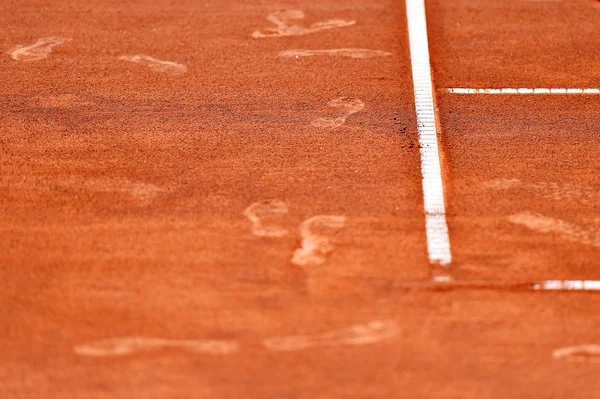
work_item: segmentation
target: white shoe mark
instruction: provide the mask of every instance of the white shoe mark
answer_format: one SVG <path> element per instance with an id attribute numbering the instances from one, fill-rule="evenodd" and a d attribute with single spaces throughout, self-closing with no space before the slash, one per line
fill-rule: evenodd
<path id="1" fill-rule="evenodd" d="M 346 216 L 326 215 L 319 215 L 310 218 L 301 223 L 299 230 L 302 238 L 301 247 L 294 252 L 292 259 L 292 263 L 300 266 L 313 265 L 320 265 L 325 263 L 328 255 L 335 247 L 328 238 L 320 234 L 315 233 L 316 228 L 335 229 L 339 229 L 345 226 Z"/>
<path id="2" fill-rule="evenodd" d="M 135 337 L 123 337 L 96 341 L 74 347 L 74 352 L 80 355 L 96 357 L 124 356 L 142 352 L 147 352 L 160 350 L 166 348 L 179 348 L 187 351 L 217 355 L 228 354 L 235 352 L 239 350 L 239 345 L 237 341 L 229 340 L 177 340 Z"/>
<path id="3" fill-rule="evenodd" d="M 542 233 L 556 233 L 564 239 L 570 241 L 592 246 L 600 248 L 600 233 L 596 230 L 585 229 L 579 226 L 571 224 L 565 221 L 545 216 L 530 212 L 525 212 L 512 215 L 507 218 L 510 222 L 524 226 L 532 230 Z"/>
<path id="4" fill-rule="evenodd" d="M 306 335 L 275 337 L 267 339 L 263 341 L 264 346 L 269 349 L 275 351 L 296 351 L 316 347 L 344 345 L 360 345 L 373 344 L 393 337 L 398 334 L 398 327 L 396 323 L 391 321 L 375 321 L 364 324 L 359 324 L 337 330 L 331 331 L 316 335 Z"/>
<path id="5" fill-rule="evenodd" d="M 118 58 L 125 61 L 126 61 L 144 64 L 152 70 L 156 72 L 163 73 L 172 76 L 178 76 L 183 74 L 187 72 L 187 67 L 184 65 L 178 63 L 156 59 L 152 57 L 144 55 L 124 55 Z"/>
<path id="6" fill-rule="evenodd" d="M 286 235 L 290 232 L 286 229 L 275 225 L 265 225 L 265 223 L 270 223 L 274 219 L 279 220 L 288 213 L 288 209 L 287 204 L 279 200 L 273 199 L 257 202 L 252 204 L 244 210 L 244 214 L 252 223 L 252 234 L 263 237 L 281 237 Z"/>
<path id="7" fill-rule="evenodd" d="M 596 204 L 600 199 L 600 195 L 597 189 L 591 186 L 584 186 L 580 185 L 549 182 L 537 182 L 533 183 L 523 182 L 518 179 L 499 179 L 488 181 L 483 183 L 484 187 L 495 190 L 507 190 L 519 188 L 532 192 L 546 199 L 559 201 L 564 200 L 576 201 L 583 204 Z"/>
<path id="8" fill-rule="evenodd" d="M 290 25 L 290 21 L 304 19 L 305 16 L 303 12 L 299 10 L 286 10 L 272 13 L 267 16 L 267 19 L 277 27 L 273 28 L 269 28 L 265 29 L 266 33 L 259 31 L 255 31 L 251 37 L 258 38 L 293 36 L 305 35 L 316 32 L 335 28 L 339 28 L 354 25 L 357 21 L 348 21 L 335 19 L 314 23 L 308 27 L 304 27 L 299 25 Z"/>
<path id="9" fill-rule="evenodd" d="M 335 56 L 355 58 L 360 59 L 377 57 L 388 56 L 392 55 L 392 53 L 378 50 L 374 50 L 354 48 L 344 48 L 340 49 L 316 50 L 305 50 L 297 49 L 281 51 L 279 57 L 295 58 L 302 57 L 321 56 L 319 55 Z"/>
<path id="10" fill-rule="evenodd" d="M 347 118 L 351 115 L 361 111 L 365 105 L 361 100 L 354 98 L 342 97 L 329 101 L 328 106 L 341 109 L 343 115 L 336 118 L 319 118 L 311 122 L 312 125 L 316 127 L 334 129 L 332 128 L 337 128 L 344 124 Z"/>
<path id="11" fill-rule="evenodd" d="M 600 345 L 590 344 L 582 345 L 560 348 L 553 351 L 553 357 L 556 359 L 564 359 L 569 361 L 578 362 L 600 362 Z"/>
<path id="12" fill-rule="evenodd" d="M 12 59 L 19 61 L 35 61 L 44 59 L 48 57 L 52 51 L 53 47 L 63 44 L 72 40 L 71 38 L 55 37 L 45 37 L 37 40 L 34 44 L 27 46 L 19 45 L 10 52 Z"/>

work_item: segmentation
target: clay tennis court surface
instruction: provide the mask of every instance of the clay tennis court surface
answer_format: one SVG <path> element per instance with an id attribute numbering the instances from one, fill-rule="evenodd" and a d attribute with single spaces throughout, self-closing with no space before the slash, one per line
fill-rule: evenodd
<path id="1" fill-rule="evenodd" d="M 428 254 L 420 155 L 405 2 L 388 0 L 307 1 L 296 3 L 268 1 L 6 1 L 0 4 L 0 314 L 0 397 L 8 398 L 600 398 L 600 296 L 589 289 L 540 290 L 552 281 L 587 281 L 587 288 L 600 278 L 600 180 L 598 176 L 600 141 L 600 96 L 593 91 L 558 94 L 460 94 L 452 89 L 596 89 L 600 87 L 600 7 L 588 0 L 550 1 L 426 0 L 427 22 L 451 263 L 439 267 Z"/>

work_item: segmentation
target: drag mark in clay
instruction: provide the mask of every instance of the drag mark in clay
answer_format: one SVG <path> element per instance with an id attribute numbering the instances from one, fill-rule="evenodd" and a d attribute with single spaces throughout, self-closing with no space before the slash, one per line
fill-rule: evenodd
<path id="1" fill-rule="evenodd" d="M 562 201 L 562 200 L 573 201 L 583 204 L 596 204 L 600 199 L 600 195 L 596 187 L 589 185 L 581 185 L 568 183 L 550 182 L 522 182 L 520 179 L 497 179 L 484 182 L 483 186 L 488 189 L 495 190 L 515 190 L 520 189 L 533 192 L 534 194 L 549 200 Z"/>
<path id="2" fill-rule="evenodd" d="M 522 212 L 522 213 L 511 215 L 507 219 L 512 223 L 524 226 L 532 230 L 542 233 L 553 233 L 557 234 L 565 240 L 575 242 L 600 248 L 600 233 L 596 230 L 586 229 L 559 219 L 552 218 L 531 212 Z"/>
<path id="3" fill-rule="evenodd" d="M 139 353 L 155 351 L 167 348 L 176 348 L 192 352 L 216 355 L 229 354 L 240 350 L 237 341 L 227 340 L 178 340 L 136 337 L 122 337 L 95 341 L 74 347 L 75 353 L 85 356 L 98 357 L 108 357 L 125 356 Z"/>
<path id="4" fill-rule="evenodd" d="M 302 335 L 275 337 L 267 339 L 263 341 L 264 346 L 269 349 L 275 351 L 297 351 L 317 347 L 345 345 L 363 345 L 372 344 L 392 338 L 398 334 L 398 327 L 395 322 L 389 321 L 373 321 L 368 323 L 352 325 L 348 327 L 319 334 L 313 335 Z"/>

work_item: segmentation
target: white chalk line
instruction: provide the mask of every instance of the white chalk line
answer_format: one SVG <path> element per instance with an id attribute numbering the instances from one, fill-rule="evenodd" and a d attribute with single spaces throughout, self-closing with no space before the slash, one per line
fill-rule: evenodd
<path id="1" fill-rule="evenodd" d="M 600 291 L 600 280 L 549 280 L 536 284 L 534 284 L 533 289 L 536 290 L 541 290 L 554 291 L 558 290 L 579 291 Z"/>
<path id="2" fill-rule="evenodd" d="M 595 292 L 600 293 L 600 280 L 543 280 L 535 282 L 516 282 L 487 280 L 471 281 L 457 281 L 445 275 L 426 280 L 417 280 L 395 281 L 391 284 L 392 288 L 398 289 L 417 290 L 442 290 L 475 289 L 487 289 L 517 291 L 566 291 L 570 292 L 581 291 Z"/>
<path id="3" fill-rule="evenodd" d="M 431 263 L 446 266 L 450 264 L 452 260 L 447 223 L 437 135 L 433 97 L 433 88 L 430 63 L 424 0 L 406 0 L 411 60 L 420 149 L 421 153 L 421 168 L 423 179 L 424 208 L 425 212 L 428 255 Z"/>
<path id="4" fill-rule="evenodd" d="M 600 89 L 596 88 L 447 88 L 442 90 L 452 94 L 592 94 L 596 95 L 600 94 Z"/>

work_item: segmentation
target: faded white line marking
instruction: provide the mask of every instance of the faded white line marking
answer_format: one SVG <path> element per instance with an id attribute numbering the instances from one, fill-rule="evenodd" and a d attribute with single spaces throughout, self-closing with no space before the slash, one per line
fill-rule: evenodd
<path id="1" fill-rule="evenodd" d="M 72 40 L 71 38 L 55 37 L 45 37 L 37 40 L 34 44 L 27 46 L 18 45 L 18 46 L 10 51 L 11 58 L 18 61 L 35 61 L 47 58 L 52 51 L 53 47 L 63 44 Z"/>
<path id="2" fill-rule="evenodd" d="M 290 231 L 274 224 L 279 222 L 281 218 L 288 213 L 288 207 L 286 203 L 276 199 L 270 199 L 257 202 L 252 204 L 244 210 L 244 214 L 252 223 L 252 233 L 257 236 L 266 237 L 281 237 L 287 235 Z"/>
<path id="3" fill-rule="evenodd" d="M 556 349 L 551 353 L 555 359 L 563 359 L 568 361 L 577 362 L 592 362 L 596 363 L 600 362 L 600 345 L 592 344 L 583 344 L 585 345 L 580 345 L 561 348 Z"/>
<path id="4" fill-rule="evenodd" d="M 304 19 L 305 15 L 301 10 L 285 10 L 272 13 L 267 16 L 267 20 L 274 24 L 276 28 L 267 28 L 264 33 L 260 31 L 255 31 L 251 37 L 259 38 L 293 36 L 297 36 L 309 34 L 325 30 L 350 26 L 355 24 L 357 21 L 348 21 L 335 19 L 314 23 L 308 27 L 292 24 L 289 23 L 292 21 Z"/>
<path id="5" fill-rule="evenodd" d="M 596 280 L 548 280 L 538 284 L 534 284 L 533 289 L 538 290 L 543 290 L 554 291 L 558 290 L 573 291 L 600 291 L 600 281 Z"/>
<path id="6" fill-rule="evenodd" d="M 187 73 L 187 67 L 181 64 L 173 62 L 161 60 L 145 55 L 124 55 L 118 58 L 125 61 L 143 64 L 152 70 L 158 72 L 166 74 L 172 76 L 178 76 Z"/>
<path id="7" fill-rule="evenodd" d="M 74 348 L 75 353 L 86 356 L 99 357 L 105 357 L 124 356 L 144 352 L 148 352 L 168 348 L 177 348 L 189 351 L 216 355 L 229 354 L 239 350 L 239 345 L 237 341 L 227 340 L 180 340 L 162 339 L 138 337 L 122 337 L 96 341 L 80 345 Z"/>
<path id="8" fill-rule="evenodd" d="M 429 280 L 414 280 L 394 281 L 387 285 L 392 288 L 410 290 L 434 290 L 485 289 L 515 291 L 561 291 L 566 292 L 583 291 L 600 293 L 600 280 L 546 280 L 534 282 L 514 282 L 498 280 L 482 280 L 460 281 L 445 277 L 440 277 L 436 276 Z"/>
<path id="9" fill-rule="evenodd" d="M 431 74 L 424 0 L 406 0 L 412 70 L 420 148 L 421 152 L 421 168 L 423 179 L 424 209 L 425 213 L 428 254 L 431 263 L 445 266 L 450 264 L 452 260 L 446 216 L 443 185 L 442 181 L 433 96 L 433 88 Z"/>
<path id="10" fill-rule="evenodd" d="M 369 323 L 353 325 L 342 329 L 330 331 L 321 334 L 313 335 L 304 335 L 277 337 L 264 340 L 264 346 L 269 349 L 275 351 L 297 351 L 317 347 L 343 345 L 360 345 L 373 344 L 388 339 L 392 338 L 397 335 L 399 330 L 397 324 L 392 321 L 374 321 Z"/>
<path id="11" fill-rule="evenodd" d="M 522 212 L 522 213 L 511 215 L 507 217 L 510 222 L 527 227 L 531 230 L 542 233 L 555 233 L 566 240 L 600 248 L 600 233 L 598 230 L 586 229 L 559 219 L 552 218 L 531 212 Z"/>
<path id="12" fill-rule="evenodd" d="M 333 129 L 341 126 L 345 123 L 347 118 L 352 115 L 363 110 L 365 105 L 363 101 L 355 98 L 343 97 L 329 101 L 327 105 L 330 107 L 336 108 L 341 110 L 342 114 L 341 116 L 334 118 L 329 118 L 325 117 L 319 118 L 311 122 L 312 125 L 316 127 Z"/>
<path id="13" fill-rule="evenodd" d="M 364 59 L 368 58 L 389 56 L 393 54 L 385 51 L 354 48 L 344 48 L 340 49 L 316 50 L 308 50 L 296 49 L 281 51 L 278 56 L 280 57 L 293 58 L 303 57 L 320 56 L 324 55 L 327 56 L 336 56 L 360 59 Z"/>
<path id="14" fill-rule="evenodd" d="M 600 89 L 596 88 L 496 88 L 448 88 L 444 91 L 454 94 L 600 94 Z"/>
<path id="15" fill-rule="evenodd" d="M 320 265 L 326 263 L 327 255 L 335 249 L 329 238 L 325 237 L 322 232 L 318 234 L 315 230 L 319 229 L 330 230 L 343 228 L 346 220 L 346 216 L 328 215 L 319 215 L 310 218 L 301 223 L 299 229 L 302 239 L 301 247 L 294 252 L 292 259 L 292 263 L 300 266 L 315 265 Z"/>

